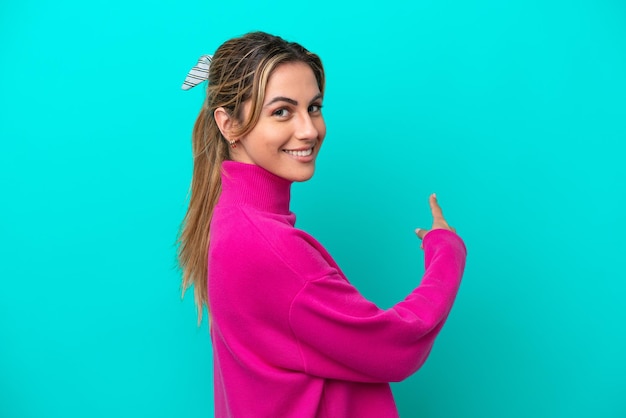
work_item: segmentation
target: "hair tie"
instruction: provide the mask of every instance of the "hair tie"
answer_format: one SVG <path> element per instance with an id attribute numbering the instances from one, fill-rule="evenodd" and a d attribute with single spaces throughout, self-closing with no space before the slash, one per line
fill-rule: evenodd
<path id="1" fill-rule="evenodd" d="M 196 86 L 204 81 L 208 80 L 209 70 L 210 65 L 212 60 L 212 55 L 203 55 L 199 58 L 198 62 L 188 73 L 181 88 L 184 90 L 188 90 Z"/>

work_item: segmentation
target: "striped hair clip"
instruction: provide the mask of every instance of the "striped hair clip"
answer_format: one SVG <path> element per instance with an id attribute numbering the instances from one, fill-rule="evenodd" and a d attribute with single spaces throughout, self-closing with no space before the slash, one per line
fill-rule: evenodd
<path id="1" fill-rule="evenodd" d="M 204 81 L 208 80 L 209 70 L 210 65 L 212 60 L 212 55 L 203 55 L 199 58 L 198 62 L 188 73 L 181 88 L 184 90 L 188 90 L 196 86 Z"/>

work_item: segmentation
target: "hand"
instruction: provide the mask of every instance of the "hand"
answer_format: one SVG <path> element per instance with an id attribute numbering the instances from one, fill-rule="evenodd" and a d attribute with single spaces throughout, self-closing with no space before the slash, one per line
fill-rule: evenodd
<path id="1" fill-rule="evenodd" d="M 456 232 L 455 228 L 449 226 L 443 215 L 442 210 L 439 205 L 437 201 L 436 194 L 433 193 L 429 198 L 429 202 L 431 209 L 433 218 L 433 222 L 432 226 L 430 230 L 427 230 L 418 228 L 414 231 L 418 237 L 423 240 L 426 234 L 432 230 L 439 229 L 446 229 L 451 231 Z"/>

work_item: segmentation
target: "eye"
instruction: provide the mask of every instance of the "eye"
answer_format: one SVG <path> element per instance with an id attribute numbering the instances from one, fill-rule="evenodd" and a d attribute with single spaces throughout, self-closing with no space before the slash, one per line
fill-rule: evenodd
<path id="1" fill-rule="evenodd" d="M 321 111 L 322 105 L 320 104 L 313 104 L 309 106 L 308 111 L 311 113 L 320 113 Z"/>
<path id="2" fill-rule="evenodd" d="M 284 108 L 279 108 L 272 113 L 273 116 L 276 116 L 280 118 L 284 118 L 290 115 L 288 109 Z"/>

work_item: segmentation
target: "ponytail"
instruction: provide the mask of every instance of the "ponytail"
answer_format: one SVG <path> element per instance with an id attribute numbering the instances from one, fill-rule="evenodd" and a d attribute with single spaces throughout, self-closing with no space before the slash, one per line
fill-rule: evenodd
<path id="1" fill-rule="evenodd" d="M 183 221 L 178 241 L 178 258 L 183 277 L 182 286 L 183 295 L 188 288 L 193 285 L 195 302 L 198 309 L 198 323 L 202 322 L 203 306 L 208 306 L 208 292 L 207 288 L 208 266 L 208 250 L 210 239 L 210 227 L 213 211 L 221 192 L 221 163 L 228 158 L 228 147 L 218 128 L 212 113 L 208 106 L 203 106 L 194 126 L 192 137 L 193 161 L 193 171 L 188 210 Z"/>

